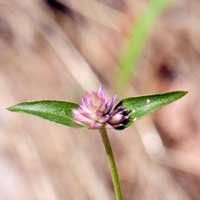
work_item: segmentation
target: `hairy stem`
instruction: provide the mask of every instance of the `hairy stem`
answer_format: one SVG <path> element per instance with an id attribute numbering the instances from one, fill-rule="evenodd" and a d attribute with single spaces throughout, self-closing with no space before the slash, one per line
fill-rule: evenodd
<path id="1" fill-rule="evenodd" d="M 109 138 L 107 134 L 106 128 L 104 127 L 103 126 L 100 130 L 101 136 L 103 141 L 107 156 L 111 173 L 112 179 L 113 184 L 115 192 L 116 200 L 123 200 L 119 179 L 116 165 L 114 158 L 113 151 L 112 153 L 112 148 L 110 143 Z"/>

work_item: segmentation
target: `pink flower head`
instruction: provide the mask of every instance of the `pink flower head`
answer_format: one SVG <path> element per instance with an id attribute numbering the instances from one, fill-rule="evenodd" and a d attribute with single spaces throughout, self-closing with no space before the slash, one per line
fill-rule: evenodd
<path id="1" fill-rule="evenodd" d="M 122 125 L 124 120 L 128 120 L 129 117 L 123 115 L 125 114 L 122 107 L 123 106 L 115 108 L 117 109 L 112 110 L 116 99 L 116 95 L 109 99 L 111 100 L 106 101 L 104 91 L 102 86 L 101 85 L 98 92 L 94 92 L 86 93 L 84 97 L 81 98 L 81 104 L 80 104 L 78 109 L 74 109 L 73 112 L 73 116 L 75 121 L 80 124 L 85 125 L 89 128 L 94 129 L 98 129 L 102 127 L 102 126 L 106 126 L 112 128 L 120 128 Z"/>

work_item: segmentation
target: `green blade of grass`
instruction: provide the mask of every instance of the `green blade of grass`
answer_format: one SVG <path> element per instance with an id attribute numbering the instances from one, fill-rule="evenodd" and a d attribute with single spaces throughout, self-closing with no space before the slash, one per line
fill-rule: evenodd
<path id="1" fill-rule="evenodd" d="M 151 0 L 151 1 L 145 10 L 143 15 L 134 26 L 126 43 L 123 50 L 122 49 L 122 54 L 120 62 L 120 69 L 117 76 L 117 89 L 122 92 L 126 87 L 131 76 L 133 72 L 144 47 L 154 23 L 155 23 L 156 19 L 167 6 L 169 4 L 169 0 Z"/>

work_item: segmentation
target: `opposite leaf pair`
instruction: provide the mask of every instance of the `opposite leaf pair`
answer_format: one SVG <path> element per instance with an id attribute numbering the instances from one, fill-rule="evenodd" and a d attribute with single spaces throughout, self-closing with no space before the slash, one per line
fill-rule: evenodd
<path id="1" fill-rule="evenodd" d="M 135 120 L 140 118 L 147 114 L 184 96 L 187 92 L 183 91 L 179 91 L 167 93 L 144 96 L 134 97 L 127 98 L 122 100 L 113 108 L 117 96 L 112 97 L 109 101 L 106 101 L 105 95 L 102 87 L 101 86 L 98 92 L 86 93 L 82 99 L 82 103 L 79 105 L 75 103 L 60 101 L 53 101 L 49 100 L 30 102 L 23 102 L 7 109 L 14 112 L 23 112 L 38 116 L 49 120 L 58 123 L 72 127 L 78 128 L 87 127 L 93 129 L 99 129 L 102 127 L 114 128 L 120 130 L 129 127 Z"/>

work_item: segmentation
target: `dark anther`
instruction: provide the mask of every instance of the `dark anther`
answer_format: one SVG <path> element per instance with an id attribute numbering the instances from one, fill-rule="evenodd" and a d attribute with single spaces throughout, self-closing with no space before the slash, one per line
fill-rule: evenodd
<path id="1" fill-rule="evenodd" d="M 114 128 L 117 130 L 122 130 L 126 127 L 124 125 L 122 125 Z"/>

